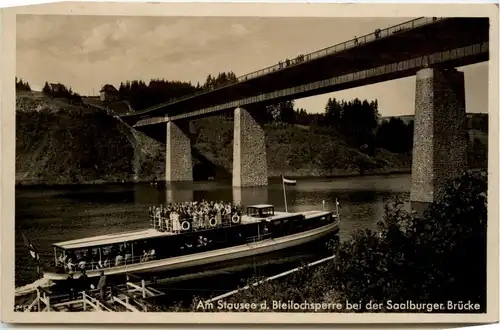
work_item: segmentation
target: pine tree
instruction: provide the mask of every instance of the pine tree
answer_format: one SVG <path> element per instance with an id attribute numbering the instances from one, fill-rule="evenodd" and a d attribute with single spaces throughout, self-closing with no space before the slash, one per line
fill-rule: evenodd
<path id="1" fill-rule="evenodd" d="M 44 86 L 42 90 L 43 93 L 47 95 L 51 95 L 52 91 L 47 81 L 46 81 Z"/>

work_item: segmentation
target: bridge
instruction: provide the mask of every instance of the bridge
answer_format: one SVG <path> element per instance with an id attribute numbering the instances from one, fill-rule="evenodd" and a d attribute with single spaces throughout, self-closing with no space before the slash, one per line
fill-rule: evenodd
<path id="1" fill-rule="evenodd" d="M 465 116 L 465 92 L 464 75 L 454 68 L 489 60 L 489 18 L 453 18 L 423 17 L 370 33 L 336 45 L 307 54 L 302 54 L 278 64 L 238 77 L 237 81 L 140 111 L 120 116 L 123 120 L 133 127 L 150 135 L 159 132 L 167 147 L 166 166 L 166 181 L 192 181 L 191 146 L 183 126 L 192 119 L 234 110 L 233 186 L 238 187 L 267 185 L 267 168 L 264 132 L 247 109 L 259 108 L 279 102 L 307 97 L 416 75 L 415 127 L 413 156 L 411 200 L 426 203 L 432 201 L 442 193 L 443 182 L 460 174 L 466 167 L 466 135 L 462 133 Z"/>

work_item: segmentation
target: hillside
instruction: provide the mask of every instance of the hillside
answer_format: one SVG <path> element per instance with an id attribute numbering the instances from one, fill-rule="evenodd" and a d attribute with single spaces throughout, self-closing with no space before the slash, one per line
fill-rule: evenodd
<path id="1" fill-rule="evenodd" d="M 290 176 L 327 176 L 359 174 L 359 166 L 363 166 L 367 172 L 371 170 L 377 172 L 386 172 L 409 169 L 410 160 L 408 156 L 394 154 L 384 150 L 377 150 L 374 157 L 369 157 L 350 147 L 340 137 L 297 125 L 284 125 L 268 124 L 264 126 L 267 137 L 268 176 L 278 176 L 282 174 Z M 233 124 L 232 120 L 221 117 L 210 117 L 196 120 L 194 124 L 197 132 L 195 148 L 220 168 L 225 168 L 229 173 L 232 168 L 232 154 Z"/>
<path id="2" fill-rule="evenodd" d="M 164 178 L 165 145 L 131 129 L 120 120 L 92 107 L 71 105 L 62 100 L 51 99 L 40 94 L 21 93 L 17 95 L 16 111 L 16 182 L 22 184 L 62 184 L 160 180 Z M 365 171 L 385 172 L 409 168 L 409 157 L 390 153 L 384 150 L 376 150 L 376 157 L 369 157 L 347 146 L 341 139 L 306 127 L 287 125 L 266 125 L 269 176 L 287 175 L 292 176 L 314 176 L 358 174 L 360 165 Z M 209 176 L 230 177 L 232 166 L 232 120 L 219 117 L 211 117 L 194 121 L 193 151 L 194 179 L 205 179 Z"/>
<path id="3" fill-rule="evenodd" d="M 144 172 L 145 180 L 163 169 L 153 166 L 161 163 L 162 149 L 161 144 L 145 137 L 146 141 L 137 133 L 112 116 L 90 107 L 69 105 L 62 100 L 57 100 L 38 95 L 33 96 L 29 93 L 17 94 L 16 108 L 16 182 L 24 184 L 62 184 L 112 182 L 127 181 L 141 178 L 140 170 Z"/>

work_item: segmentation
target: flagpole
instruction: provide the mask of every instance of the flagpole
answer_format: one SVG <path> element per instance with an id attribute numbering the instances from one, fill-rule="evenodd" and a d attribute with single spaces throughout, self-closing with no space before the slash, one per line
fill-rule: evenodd
<path id="1" fill-rule="evenodd" d="M 337 217 L 339 217 L 339 207 L 338 209 L 339 203 L 337 197 L 335 202 L 336 206 Z"/>
<path id="2" fill-rule="evenodd" d="M 287 212 L 287 206 L 286 193 L 285 188 L 284 177 L 282 174 L 282 182 L 283 188 L 284 198 L 285 208 L 285 212 Z"/>

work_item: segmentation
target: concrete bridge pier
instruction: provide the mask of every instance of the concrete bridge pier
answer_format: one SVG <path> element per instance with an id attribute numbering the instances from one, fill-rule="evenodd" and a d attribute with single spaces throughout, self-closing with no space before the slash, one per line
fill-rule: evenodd
<path id="1" fill-rule="evenodd" d="M 412 184 L 410 196 L 411 205 L 414 210 L 420 213 L 431 203 L 438 200 L 443 196 L 445 187 L 447 182 L 460 176 L 467 168 L 467 158 L 466 154 L 467 142 L 465 124 L 466 117 L 465 104 L 465 94 L 464 73 L 453 69 L 444 69 L 426 68 L 417 72 L 416 79 L 415 114 L 412 171 Z"/>
<path id="2" fill-rule="evenodd" d="M 192 166 L 191 143 L 189 135 L 189 123 L 187 123 L 187 128 L 177 122 L 169 121 L 168 120 L 166 130 L 166 170 L 165 172 L 166 182 L 193 181 Z"/>
<path id="3" fill-rule="evenodd" d="M 236 108 L 234 111 L 234 128 L 233 151 L 233 176 L 232 183 L 233 187 L 265 186 L 268 184 L 267 169 L 266 140 L 264 130 L 248 111 L 242 108 Z"/>

